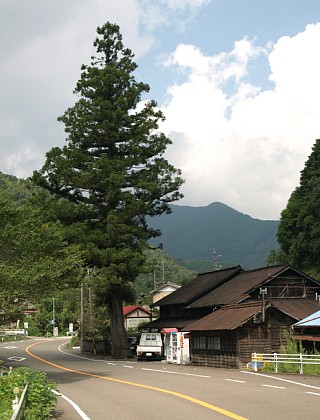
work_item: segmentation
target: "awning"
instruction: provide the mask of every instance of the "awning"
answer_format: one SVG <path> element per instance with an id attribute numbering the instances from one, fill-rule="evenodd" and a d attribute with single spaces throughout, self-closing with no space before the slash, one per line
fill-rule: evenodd
<path id="1" fill-rule="evenodd" d="M 160 331 L 160 333 L 165 334 L 169 334 L 173 332 L 178 332 L 177 328 L 162 328 Z"/>

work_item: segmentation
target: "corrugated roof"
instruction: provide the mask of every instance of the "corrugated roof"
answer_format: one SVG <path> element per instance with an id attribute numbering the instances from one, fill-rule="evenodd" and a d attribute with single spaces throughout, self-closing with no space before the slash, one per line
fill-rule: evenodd
<path id="1" fill-rule="evenodd" d="M 281 298 L 277 299 L 273 299 L 271 303 L 272 306 L 277 308 L 282 312 L 290 316 L 298 321 L 310 315 L 316 311 L 319 307 L 319 302 L 314 299 L 292 298 Z"/>
<path id="2" fill-rule="evenodd" d="M 238 264 L 238 266 L 222 270 L 219 270 L 207 273 L 199 274 L 198 277 L 180 288 L 169 295 L 156 302 L 156 306 L 159 306 L 175 304 L 182 304 L 186 305 L 194 301 L 205 294 L 209 292 L 213 289 L 241 272 L 242 268 Z"/>
<path id="3" fill-rule="evenodd" d="M 198 299 L 189 305 L 189 308 L 212 307 L 224 305 L 228 305 L 243 301 L 245 299 L 249 296 L 249 292 L 270 280 L 276 275 L 282 272 L 285 266 L 271 266 L 248 271 L 242 271 L 228 281 Z"/>
<path id="4" fill-rule="evenodd" d="M 320 310 L 316 312 L 315 312 L 293 325 L 295 326 L 292 327 L 320 327 Z"/>
<path id="5" fill-rule="evenodd" d="M 192 324 L 188 324 L 183 330 L 188 331 L 228 330 L 232 330 L 241 326 L 251 319 L 255 315 L 262 312 L 262 301 L 250 301 L 249 302 L 225 306 L 200 319 Z M 282 298 L 266 302 L 266 307 L 272 306 L 294 319 L 301 319 L 308 314 L 314 312 L 314 308 L 320 304 L 314 299 Z"/>
<path id="6" fill-rule="evenodd" d="M 176 328 L 180 330 L 185 327 L 185 326 L 194 322 L 199 318 L 197 317 L 198 318 L 192 317 L 194 318 L 187 317 L 189 318 L 183 318 L 173 317 L 171 318 L 159 318 L 153 321 L 143 325 L 141 328 L 144 329 L 153 329 L 172 328 Z"/>
<path id="7" fill-rule="evenodd" d="M 237 328 L 241 326 L 262 310 L 261 302 L 256 302 L 254 303 L 233 305 L 224 307 L 210 314 L 191 324 L 189 324 L 182 330 L 189 331 L 197 331 L 220 330 L 232 330 Z"/>

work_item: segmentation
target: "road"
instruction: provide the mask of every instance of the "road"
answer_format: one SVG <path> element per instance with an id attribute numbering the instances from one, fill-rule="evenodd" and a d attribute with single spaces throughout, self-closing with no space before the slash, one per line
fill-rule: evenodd
<path id="1" fill-rule="evenodd" d="M 216 419 L 285 420 L 320 419 L 319 409 L 320 399 L 320 378 L 297 375 L 266 374 L 234 370 L 187 366 L 171 365 L 161 362 L 138 362 L 134 360 L 116 361 L 94 354 L 80 354 L 79 350 L 70 349 L 65 345 L 69 340 L 65 338 L 52 338 L 47 340 L 31 339 L 20 342 L 0 343 L 0 358 L 6 366 L 25 366 L 47 372 L 49 378 L 58 384 L 58 388 L 64 398 L 60 397 L 56 417 L 65 420 L 88 419 L 95 420 L 106 419 L 129 420 L 171 420 Z"/>

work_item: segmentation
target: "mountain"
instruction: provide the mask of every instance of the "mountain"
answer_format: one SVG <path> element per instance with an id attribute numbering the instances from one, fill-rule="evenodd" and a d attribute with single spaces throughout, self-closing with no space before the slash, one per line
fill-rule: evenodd
<path id="1" fill-rule="evenodd" d="M 158 217 L 149 218 L 148 223 L 153 228 L 158 229 L 162 232 L 161 236 L 150 241 L 151 245 L 156 247 L 162 242 L 164 252 L 175 259 L 178 264 L 196 272 L 203 272 L 210 271 L 216 268 L 213 261 L 213 252 L 216 251 L 216 266 L 220 264 L 224 267 L 240 264 L 243 268 L 247 269 L 260 267 L 266 265 L 266 259 L 272 249 L 279 249 L 276 237 L 279 221 L 268 221 L 256 219 L 241 213 L 219 202 L 215 202 L 205 207 L 196 207 L 172 205 L 172 213 L 168 215 L 162 215 Z M 5 192 L 14 200 L 21 203 L 25 202 L 32 192 L 29 188 L 30 181 L 19 179 L 13 176 L 0 173 L 0 192 Z"/>
<path id="2" fill-rule="evenodd" d="M 241 264 L 244 269 L 256 268 L 266 265 L 266 260 L 271 250 L 279 248 L 276 237 L 279 221 L 253 219 L 248 215 L 239 212 L 219 202 L 215 202 L 205 207 L 196 207 L 172 205 L 172 214 L 147 219 L 150 227 L 161 230 L 162 234 L 159 238 L 153 239 L 149 242 L 154 246 L 158 246 L 162 242 L 164 251 L 174 258 L 183 260 L 186 266 L 186 262 L 205 261 L 213 263 L 214 251 L 217 262 L 224 266 Z"/>

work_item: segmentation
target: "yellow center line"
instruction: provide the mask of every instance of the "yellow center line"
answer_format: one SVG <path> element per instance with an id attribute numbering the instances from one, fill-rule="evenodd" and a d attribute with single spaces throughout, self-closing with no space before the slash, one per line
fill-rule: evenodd
<path id="1" fill-rule="evenodd" d="M 220 413 L 230 418 L 237 420 L 249 420 L 245 418 L 229 411 L 211 404 L 205 402 L 196 398 L 187 395 L 161 388 L 156 387 L 118 379 L 105 377 L 100 375 L 80 371 L 64 367 L 51 362 L 40 357 L 31 352 L 30 348 L 36 345 L 44 343 L 46 341 L 30 344 L 26 349 L 26 353 L 30 355 L 30 356 L 59 369 L 74 373 L 81 375 L 92 377 L 124 384 L 151 390 L 163 393 L 172 395 L 194 403 L 209 409 L 216 412 Z"/>

